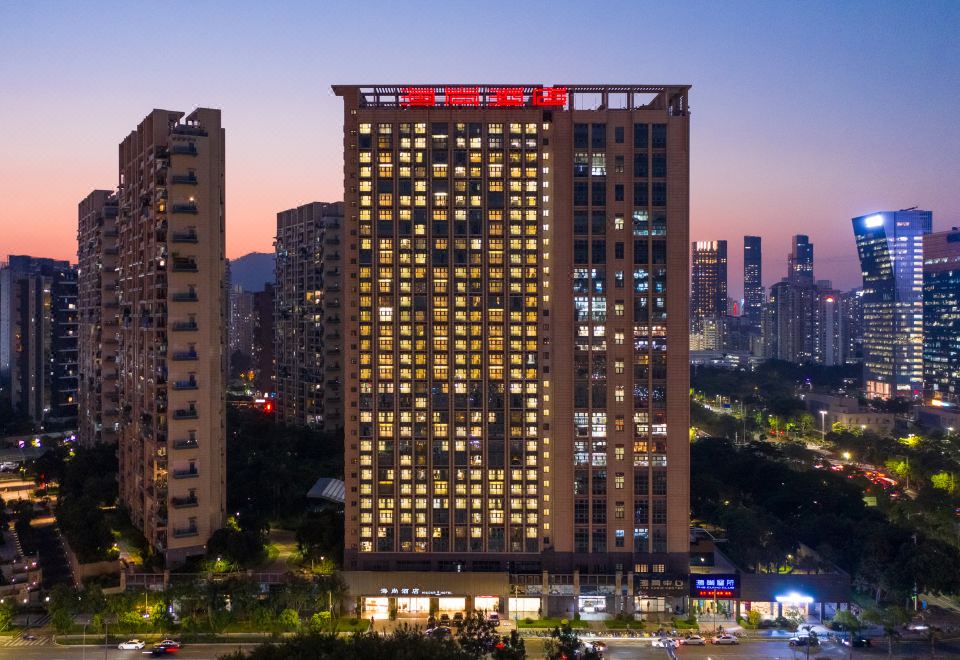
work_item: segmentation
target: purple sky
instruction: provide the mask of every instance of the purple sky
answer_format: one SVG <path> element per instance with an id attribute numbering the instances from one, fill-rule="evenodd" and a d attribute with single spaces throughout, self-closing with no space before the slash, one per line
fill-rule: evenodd
<path id="1" fill-rule="evenodd" d="M 849 218 L 875 210 L 918 206 L 934 210 L 935 231 L 960 223 L 960 123 L 956 116 L 960 100 L 960 2 L 827 2 L 781 3 L 353 2 L 331 7 L 326 3 L 220 3 L 197 1 L 153 3 L 0 2 L 0 120 L 5 129 L 0 156 L 0 259 L 10 252 L 75 259 L 76 204 L 90 189 L 116 186 L 116 145 L 154 107 L 188 110 L 199 105 L 222 108 L 227 132 L 228 256 L 272 249 L 276 212 L 308 201 L 338 199 L 342 193 L 340 103 L 330 90 L 331 83 L 497 82 L 588 83 L 692 83 L 692 238 L 730 240 L 730 291 L 740 295 L 743 233 L 764 237 L 764 280 L 768 285 L 784 274 L 790 234 L 807 232 L 816 246 L 816 275 L 845 288 L 860 283 Z"/>

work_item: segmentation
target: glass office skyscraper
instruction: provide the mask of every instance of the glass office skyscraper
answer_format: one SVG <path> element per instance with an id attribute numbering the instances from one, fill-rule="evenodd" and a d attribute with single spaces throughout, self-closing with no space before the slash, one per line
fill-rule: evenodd
<path id="1" fill-rule="evenodd" d="M 863 278 L 863 330 L 864 378 L 867 396 L 875 398 L 915 397 L 921 394 L 923 378 L 923 236 L 932 230 L 932 212 L 913 209 L 877 212 L 852 219 Z"/>

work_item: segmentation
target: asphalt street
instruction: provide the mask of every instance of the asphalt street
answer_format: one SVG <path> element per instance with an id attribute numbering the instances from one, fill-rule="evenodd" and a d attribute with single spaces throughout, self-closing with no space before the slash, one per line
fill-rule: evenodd
<path id="1" fill-rule="evenodd" d="M 26 646 L 6 646 L 0 641 L 0 658 L 14 658 L 18 660 L 100 660 L 106 658 L 110 660 L 144 660 L 151 657 L 149 651 L 119 650 L 115 647 L 106 649 L 102 646 L 56 646 L 46 642 L 40 645 Z M 220 655 L 237 650 L 241 646 L 224 644 L 211 645 L 191 644 L 183 647 L 177 654 L 166 656 L 172 659 L 197 660 L 216 660 Z M 254 645 L 243 645 L 248 648 Z"/>

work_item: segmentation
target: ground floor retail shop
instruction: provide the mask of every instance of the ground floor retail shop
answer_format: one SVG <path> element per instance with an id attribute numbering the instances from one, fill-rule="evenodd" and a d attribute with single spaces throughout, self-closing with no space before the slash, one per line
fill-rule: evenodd
<path id="1" fill-rule="evenodd" d="M 642 576 L 631 573 L 611 575 L 550 574 L 509 575 L 502 573 L 383 572 L 363 571 L 343 573 L 350 591 L 344 609 L 366 618 L 387 618 L 394 612 L 398 618 L 474 612 L 496 612 L 508 618 L 574 617 L 578 613 L 583 619 L 603 619 L 621 612 L 652 620 L 666 619 L 684 609 L 687 585 L 686 576 Z"/>

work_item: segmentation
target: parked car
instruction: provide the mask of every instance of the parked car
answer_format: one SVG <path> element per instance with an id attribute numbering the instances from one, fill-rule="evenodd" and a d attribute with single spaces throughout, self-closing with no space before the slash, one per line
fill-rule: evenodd
<path id="1" fill-rule="evenodd" d="M 487 617 L 488 621 L 492 623 L 495 627 L 500 625 L 500 619 L 499 614 L 495 612 L 490 612 Z"/>
<path id="2" fill-rule="evenodd" d="M 721 634 L 715 636 L 711 639 L 711 643 L 717 645 L 734 645 L 739 644 L 739 640 L 735 636 L 728 634 Z"/>
<path id="3" fill-rule="evenodd" d="M 867 648 L 872 646 L 871 641 L 863 636 L 858 635 L 851 637 L 843 637 L 841 640 L 841 644 L 845 646 L 852 646 L 856 648 Z"/>
<path id="4" fill-rule="evenodd" d="M 426 635 L 432 637 L 439 639 L 450 638 L 452 637 L 452 630 L 448 627 L 443 626 L 439 626 L 434 628 L 426 630 Z"/>
<path id="5" fill-rule="evenodd" d="M 436 621 L 436 617 L 432 615 L 429 615 L 427 621 L 427 629 L 431 629 L 435 627 L 436 627 L 437 623 Z"/>
<path id="6" fill-rule="evenodd" d="M 451 619 L 448 613 L 442 613 L 439 618 L 439 622 L 441 626 L 449 626 L 451 623 Z"/>
<path id="7" fill-rule="evenodd" d="M 19 463 L 12 461 L 4 461 L 0 463 L 0 472 L 14 472 L 20 469 Z"/>
<path id="8" fill-rule="evenodd" d="M 462 626 L 464 621 L 464 616 L 462 612 L 458 612 L 453 615 L 452 621 L 455 626 Z"/>
<path id="9" fill-rule="evenodd" d="M 604 653 L 607 649 L 607 645 L 605 642 L 597 640 L 598 641 L 592 641 L 591 643 L 593 650 L 599 653 Z"/>
<path id="10" fill-rule="evenodd" d="M 706 645 L 706 639 L 699 635 L 695 635 L 691 634 L 684 637 L 679 640 L 679 643 L 683 645 Z"/>
<path id="11" fill-rule="evenodd" d="M 819 639 L 815 636 L 795 636 L 789 639 L 789 645 L 793 647 L 804 647 L 808 646 L 810 647 L 819 646 Z"/>
<path id="12" fill-rule="evenodd" d="M 123 642 L 118 645 L 118 649 L 123 650 L 139 650 L 145 648 L 145 642 L 141 640 L 137 639 L 133 639 Z"/>

